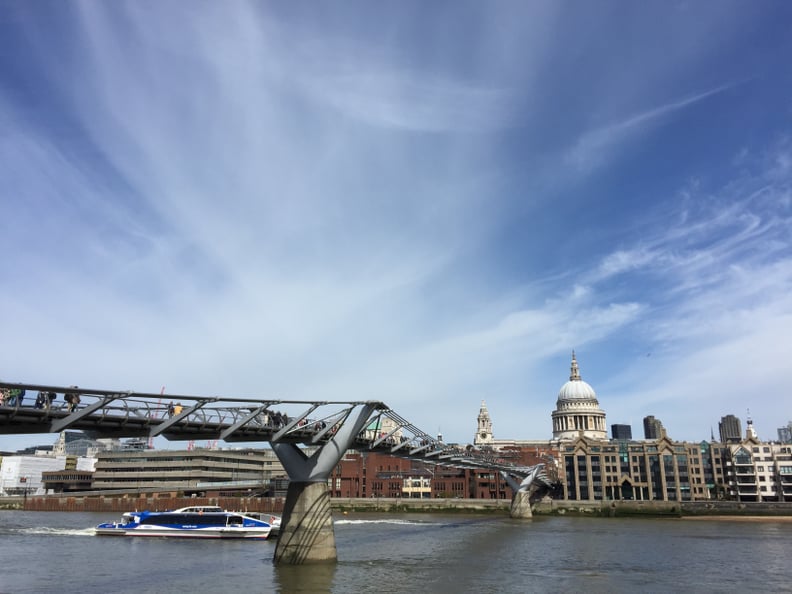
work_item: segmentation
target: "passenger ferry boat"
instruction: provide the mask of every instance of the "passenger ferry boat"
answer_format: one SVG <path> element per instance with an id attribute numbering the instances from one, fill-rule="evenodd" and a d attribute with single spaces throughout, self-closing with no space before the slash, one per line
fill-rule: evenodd
<path id="1" fill-rule="evenodd" d="M 276 516 L 265 516 L 253 517 L 244 513 L 227 511 L 217 506 L 192 506 L 170 511 L 158 512 L 147 511 L 137 512 L 127 512 L 123 514 L 121 521 L 99 524 L 95 530 L 95 535 L 173 537 L 228 539 L 266 539 L 277 534 L 280 528 L 280 519 Z"/>

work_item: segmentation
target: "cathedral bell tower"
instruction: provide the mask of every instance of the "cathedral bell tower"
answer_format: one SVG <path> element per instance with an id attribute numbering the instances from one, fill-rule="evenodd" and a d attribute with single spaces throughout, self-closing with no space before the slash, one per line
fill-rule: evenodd
<path id="1" fill-rule="evenodd" d="M 483 399 L 477 419 L 478 421 L 478 427 L 473 442 L 474 445 L 488 445 L 493 443 L 492 422 L 485 402 Z"/>

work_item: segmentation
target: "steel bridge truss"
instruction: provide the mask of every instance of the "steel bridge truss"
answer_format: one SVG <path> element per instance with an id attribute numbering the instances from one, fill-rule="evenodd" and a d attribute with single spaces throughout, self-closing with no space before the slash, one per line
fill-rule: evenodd
<path id="1" fill-rule="evenodd" d="M 343 402 L 193 396 L 89 389 L 0 382 L 0 390 L 25 390 L 24 400 L 10 403 L 7 395 L 0 409 L 0 434 L 58 433 L 67 429 L 83 431 L 93 438 L 153 438 L 159 436 L 172 441 L 268 442 L 273 445 L 294 444 L 309 448 L 320 448 L 330 442 L 350 418 L 357 419 L 362 408 L 372 411 L 359 432 L 350 439 L 350 449 L 370 451 L 447 467 L 488 469 L 500 472 L 513 487 L 526 488 L 526 480 L 551 484 L 543 471 L 543 466 L 518 466 L 499 457 L 498 452 L 444 443 L 421 430 L 380 401 L 349 401 Z M 56 394 L 51 402 L 45 397 L 42 407 L 35 404 L 38 394 Z M 79 404 L 73 406 L 66 403 L 66 395 L 79 397 Z"/>

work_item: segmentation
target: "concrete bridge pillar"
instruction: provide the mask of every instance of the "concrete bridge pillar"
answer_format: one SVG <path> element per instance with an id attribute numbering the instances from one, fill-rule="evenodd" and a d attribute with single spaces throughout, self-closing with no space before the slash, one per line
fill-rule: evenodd
<path id="1" fill-rule="evenodd" d="M 296 444 L 272 442 L 272 447 L 288 474 L 290 481 L 273 562 L 277 564 L 299 565 L 309 563 L 336 562 L 337 555 L 327 482 L 332 471 L 352 444 L 376 408 L 377 403 L 364 403 L 358 410 L 351 413 L 329 441 L 320 447 L 309 457 Z"/>
<path id="2" fill-rule="evenodd" d="M 295 565 L 307 563 L 333 562 L 337 560 L 337 556 L 330 504 L 330 496 L 326 482 L 297 482 L 292 481 L 289 486 L 282 519 L 282 523 L 273 563 Z"/>
<path id="3" fill-rule="evenodd" d="M 531 494 L 531 488 L 536 477 L 544 466 L 541 464 L 530 468 L 526 475 L 522 477 L 519 483 L 511 476 L 507 473 L 501 470 L 501 475 L 510 486 L 514 493 L 510 509 L 510 517 L 517 519 L 528 519 L 532 518 L 532 514 L 530 498 Z"/>
<path id="4" fill-rule="evenodd" d="M 510 517 L 517 519 L 532 519 L 532 513 L 530 499 L 530 492 L 520 490 L 515 493 L 510 508 Z"/>

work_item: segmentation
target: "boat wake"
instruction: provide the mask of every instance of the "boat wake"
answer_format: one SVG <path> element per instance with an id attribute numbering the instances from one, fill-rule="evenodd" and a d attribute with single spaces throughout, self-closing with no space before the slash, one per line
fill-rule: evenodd
<path id="1" fill-rule="evenodd" d="M 12 529 L 8 531 L 18 534 L 31 535 L 64 536 L 94 536 L 94 528 L 84 528 L 80 529 L 70 528 L 58 528 L 42 527 L 29 527 Z"/>

